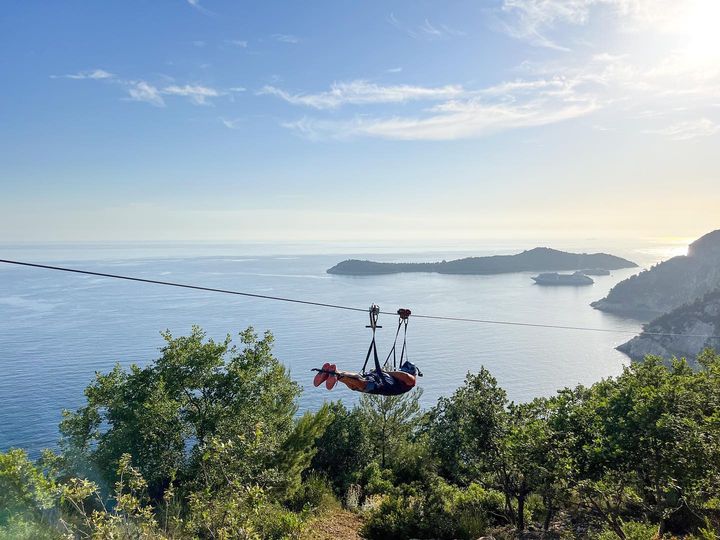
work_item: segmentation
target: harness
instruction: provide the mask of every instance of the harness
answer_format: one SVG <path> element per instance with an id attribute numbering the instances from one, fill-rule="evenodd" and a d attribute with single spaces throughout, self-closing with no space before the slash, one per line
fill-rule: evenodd
<path id="1" fill-rule="evenodd" d="M 396 370 L 408 364 L 407 341 L 407 329 L 411 310 L 403 308 L 398 309 L 397 313 L 399 318 L 396 333 L 393 344 L 383 365 L 380 365 L 376 342 L 376 329 L 383 327 L 377 324 L 380 312 L 380 307 L 374 304 L 369 309 L 369 318 L 370 324 L 365 326 L 371 329 L 372 333 L 372 337 L 361 372 L 364 376 L 376 376 L 385 380 L 385 370 Z M 398 362 L 397 347 L 401 331 L 403 333 L 401 349 Z M 372 354 L 374 365 L 374 369 L 368 372 L 367 366 Z M 377 381 L 381 384 L 386 383 L 392 384 L 392 382 L 387 381 Z M 422 376 L 418 369 L 417 375 Z M 392 357 L 392 365 L 389 359 Z"/>

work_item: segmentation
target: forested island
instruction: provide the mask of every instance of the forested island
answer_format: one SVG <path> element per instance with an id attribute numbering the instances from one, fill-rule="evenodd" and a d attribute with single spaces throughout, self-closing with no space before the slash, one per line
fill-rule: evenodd
<path id="1" fill-rule="evenodd" d="M 241 333 L 237 347 L 230 340 L 212 341 L 196 327 L 189 336 L 164 335 L 166 343 L 158 359 L 144 367 L 120 368 L 98 375 L 86 389 L 84 406 L 64 413 L 58 449 L 32 461 L 21 448 L 0 454 L 0 539 L 26 540 L 95 539 L 328 539 L 332 538 L 403 539 L 549 538 L 650 540 L 660 538 L 714 539 L 720 531 L 720 356 L 709 350 L 701 354 L 695 371 L 681 360 L 666 366 L 660 357 L 651 357 L 589 387 L 565 388 L 552 397 L 513 404 L 486 369 L 468 375 L 458 389 L 425 411 L 419 407 L 420 390 L 398 397 L 364 396 L 354 408 L 337 401 L 299 415 L 297 400 L 301 390 L 272 352 L 272 335 L 258 336 L 251 328 Z"/>
<path id="2" fill-rule="evenodd" d="M 349 275 L 375 275 L 411 272 L 431 272 L 447 274 L 464 274 L 483 275 L 529 271 L 535 272 L 579 270 L 585 268 L 611 270 L 638 267 L 635 263 L 619 257 L 603 253 L 588 254 L 584 253 L 570 253 L 544 247 L 538 247 L 513 255 L 500 255 L 481 257 L 471 257 L 449 261 L 422 263 L 387 263 L 353 259 L 342 261 L 326 271 L 330 274 Z"/>

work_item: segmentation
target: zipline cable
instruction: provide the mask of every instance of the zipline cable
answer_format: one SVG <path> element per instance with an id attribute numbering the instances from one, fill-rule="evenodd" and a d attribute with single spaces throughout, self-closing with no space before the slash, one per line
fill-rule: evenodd
<path id="1" fill-rule="evenodd" d="M 367 313 L 367 308 L 361 308 L 349 306 L 268 295 L 166 281 L 114 274 L 49 265 L 11 260 L 0 259 L 0 263 L 49 270 L 136 282 L 146 283 L 209 292 L 285 302 L 350 311 Z M 541 328 L 624 334 L 638 334 L 637 330 L 610 329 L 576 326 L 546 324 L 459 317 L 426 315 L 412 313 L 412 318 L 499 325 Z M 643 331 L 641 335 L 650 336 L 685 337 L 694 338 L 715 339 L 720 340 L 720 336 L 688 334 L 665 332 L 647 332 Z M 397 316 L 396 312 L 379 311 L 380 314 Z"/>

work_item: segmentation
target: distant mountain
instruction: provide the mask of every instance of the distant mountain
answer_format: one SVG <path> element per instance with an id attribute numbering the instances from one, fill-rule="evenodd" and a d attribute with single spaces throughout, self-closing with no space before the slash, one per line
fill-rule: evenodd
<path id="1" fill-rule="evenodd" d="M 515 255 L 502 255 L 483 257 L 472 257 L 455 260 L 429 263 L 385 263 L 353 259 L 343 261 L 326 271 L 331 274 L 350 275 L 376 275 L 409 272 L 433 272 L 447 274 L 477 274 L 482 275 L 529 271 L 533 272 L 578 270 L 588 268 L 613 270 L 636 267 L 635 263 L 619 257 L 603 253 L 587 254 L 570 253 L 542 247 L 538 247 Z"/>
<path id="2" fill-rule="evenodd" d="M 706 294 L 720 287 L 720 229 L 703 236 L 689 246 L 688 255 L 675 257 L 627 279 L 614 286 L 605 298 L 591 304 L 595 308 L 607 312 L 630 313 L 650 318 L 665 313 L 696 300 Z"/>
<path id="3" fill-rule="evenodd" d="M 720 350 L 720 340 L 700 336 L 720 336 L 720 290 L 716 290 L 689 304 L 676 309 L 664 315 L 645 325 L 644 332 L 617 348 L 635 360 L 640 360 L 649 354 L 658 355 L 668 359 L 674 357 L 685 357 L 692 363 L 701 351 L 708 347 Z M 661 333 L 682 334 L 682 336 L 658 336 L 651 333 Z"/>

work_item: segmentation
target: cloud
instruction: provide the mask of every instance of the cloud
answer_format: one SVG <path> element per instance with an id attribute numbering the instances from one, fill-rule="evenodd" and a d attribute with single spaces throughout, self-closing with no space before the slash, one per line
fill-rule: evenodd
<path id="1" fill-rule="evenodd" d="M 464 36 L 465 32 L 451 28 L 443 24 L 433 24 L 428 18 L 424 19 L 423 23 L 418 25 L 409 25 L 402 22 L 392 13 L 388 17 L 388 22 L 398 29 L 415 39 L 421 39 L 430 40 Z"/>
<path id="2" fill-rule="evenodd" d="M 102 69 L 91 70 L 73 74 L 58 76 L 51 76 L 51 78 L 64 78 L 78 80 L 88 79 L 89 80 L 106 81 L 125 88 L 130 100 L 148 103 L 158 107 L 164 107 L 166 104 L 163 96 L 174 96 L 187 97 L 197 105 L 208 105 L 210 99 L 225 95 L 245 91 L 243 87 L 234 87 L 225 92 L 206 86 L 198 84 L 186 84 L 182 85 L 174 84 L 167 85 L 161 88 L 144 80 L 123 79 Z"/>
<path id="3" fill-rule="evenodd" d="M 135 101 L 146 102 L 158 107 L 165 107 L 165 102 L 158 89 L 154 86 L 144 81 L 138 81 L 129 84 L 128 93 L 130 95 L 130 99 Z"/>
<path id="4" fill-rule="evenodd" d="M 300 38 L 290 34 L 281 34 L 277 33 L 272 35 L 272 38 L 279 42 L 291 44 L 297 44 L 301 42 Z"/>
<path id="5" fill-rule="evenodd" d="M 167 86 L 161 90 L 162 94 L 169 95 L 181 96 L 190 98 L 195 104 L 202 105 L 208 104 L 208 98 L 218 97 L 222 94 L 214 89 L 206 86 L 186 84 L 182 86 L 175 85 Z"/>
<path id="6" fill-rule="evenodd" d="M 406 85 L 399 85 L 383 86 L 363 80 L 333 83 L 328 91 L 312 94 L 293 94 L 273 86 L 264 86 L 258 94 L 274 95 L 292 104 L 312 107 L 318 109 L 334 109 L 346 104 L 359 105 L 387 103 L 399 103 L 418 100 L 441 100 L 455 98 L 463 95 L 466 91 L 459 85 L 448 85 L 440 87 L 426 87 Z"/>
<path id="7" fill-rule="evenodd" d="M 403 68 L 401 67 L 393 67 L 395 68 L 390 68 L 385 70 L 386 73 L 399 73 L 403 71 Z"/>
<path id="8" fill-rule="evenodd" d="M 96 70 L 79 72 L 74 74 L 58 75 L 51 75 L 51 78 L 64 78 L 78 80 L 89 79 L 94 80 L 111 79 L 115 77 L 115 75 L 111 73 L 101 69 L 94 69 Z"/>
<path id="9" fill-rule="evenodd" d="M 682 121 L 663 128 L 652 130 L 645 130 L 643 133 L 663 136 L 675 141 L 691 140 L 696 138 L 712 136 L 720 132 L 720 125 L 707 118 L 698 118 L 700 119 L 689 121 Z"/>
<path id="10" fill-rule="evenodd" d="M 230 39 L 229 40 L 225 40 L 225 43 L 229 45 L 235 46 L 241 48 L 247 48 L 248 46 L 248 40 Z"/>
<path id="11" fill-rule="evenodd" d="M 371 104 L 418 100 L 437 102 L 413 114 L 382 116 L 369 114 L 342 120 L 306 117 L 281 124 L 312 140 L 341 139 L 360 136 L 402 140 L 452 140 L 479 137 L 503 131 L 551 124 L 588 115 L 604 105 L 596 90 L 598 85 L 593 81 L 578 76 L 530 80 L 514 80 L 479 89 L 471 90 L 458 86 L 428 88 L 403 85 L 386 87 L 361 83 L 337 83 L 329 93 L 295 96 L 279 96 L 293 103 L 321 109 L 338 107 L 342 103 Z"/>
<path id="12" fill-rule="evenodd" d="M 561 25 L 586 26 L 597 11 L 614 19 L 620 29 L 637 31 L 651 28 L 661 31 L 671 31 L 676 25 L 676 21 L 686 14 L 693 0 L 503 0 L 500 9 L 500 26 L 503 31 L 515 38 L 524 40 L 536 46 L 565 51 L 570 49 L 560 44 L 547 35 Z"/>
<path id="13" fill-rule="evenodd" d="M 201 5 L 200 0 L 186 0 L 188 5 L 189 5 L 198 11 L 202 13 L 208 15 L 213 13 L 204 7 Z"/>
<path id="14" fill-rule="evenodd" d="M 298 121 L 283 123 L 284 127 L 294 130 L 313 140 L 332 138 L 339 139 L 362 136 L 399 140 L 452 140 L 474 138 L 512 129 L 546 125 L 584 116 L 594 111 L 598 107 L 592 101 L 572 103 L 548 103 L 541 100 L 522 104 L 488 104 L 479 99 L 471 99 L 447 103 L 442 106 L 427 111 L 425 115 L 402 117 L 398 116 L 389 118 L 357 117 L 349 121 L 318 120 L 306 117 Z"/>
<path id="15" fill-rule="evenodd" d="M 201 40 L 195 40 L 192 42 L 194 46 L 200 48 L 205 47 L 206 43 L 205 41 Z"/>
<path id="16" fill-rule="evenodd" d="M 240 118 L 236 119 L 232 119 L 220 118 L 221 121 L 226 128 L 235 130 L 240 128 L 244 121 L 244 119 Z"/>

